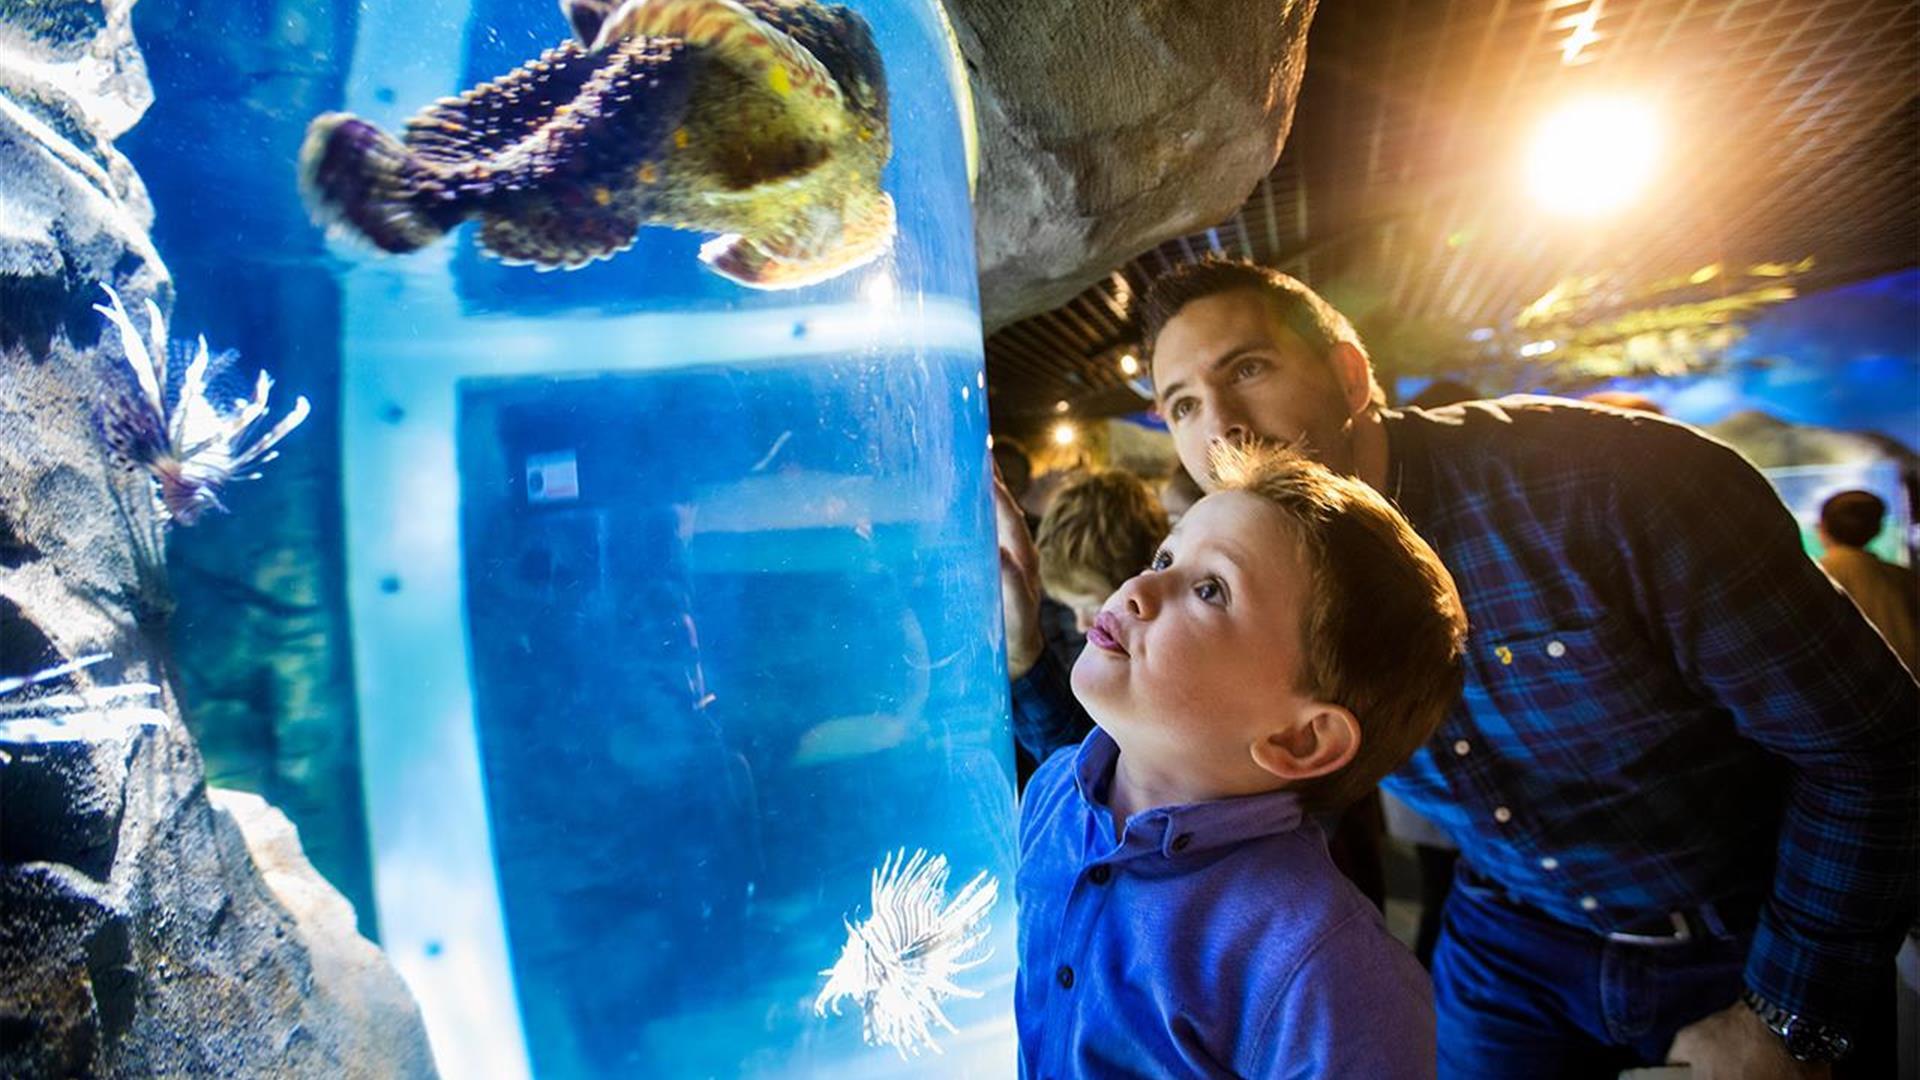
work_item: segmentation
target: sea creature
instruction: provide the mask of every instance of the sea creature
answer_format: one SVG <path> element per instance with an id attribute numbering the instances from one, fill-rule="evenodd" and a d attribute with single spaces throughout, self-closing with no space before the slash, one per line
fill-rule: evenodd
<path id="1" fill-rule="evenodd" d="M 816 1015 L 840 1014 L 842 1001 L 852 998 L 863 1013 L 863 1037 L 869 1045 L 891 1045 L 903 1060 L 925 1049 L 942 1052 L 932 1033 L 933 1023 L 956 1032 L 940 1005 L 944 998 L 981 996 L 955 984 L 952 977 L 985 961 L 992 951 L 979 952 L 989 929 L 985 918 L 997 899 L 997 881 L 984 869 L 947 901 L 948 859 L 918 849 L 908 858 L 904 848 L 887 856 L 871 878 L 871 913 L 863 921 L 844 920 L 849 935 L 835 966 L 820 972 L 828 978 L 815 1003 Z"/>
<path id="2" fill-rule="evenodd" d="M 703 245 L 700 258 L 712 270 L 747 287 L 791 289 L 829 279 L 884 254 L 896 233 L 894 205 L 879 183 L 891 151 L 886 74 L 866 22 L 846 7 L 801 0 L 564 0 L 561 7 L 577 36 L 507 75 L 431 106 L 412 119 L 399 140 L 351 114 L 328 113 L 313 120 L 300 156 L 301 187 L 317 219 L 390 252 L 416 251 L 471 217 L 480 219 L 479 245 L 506 262 L 573 269 L 624 251 L 644 225 L 723 234 Z"/>
<path id="3" fill-rule="evenodd" d="M 267 414 L 271 378 L 263 371 L 258 374 L 251 399 L 240 398 L 224 409 L 208 397 L 211 357 L 204 336 L 188 353 L 187 365 L 176 390 L 169 388 L 169 346 L 163 314 L 150 298 L 146 303 L 148 334 L 144 341 L 115 290 L 102 284 L 112 306 L 93 305 L 119 330 L 126 359 L 136 379 L 134 388 L 114 391 L 97 416 L 102 439 L 125 466 L 144 468 L 152 481 L 156 507 L 162 520 L 192 526 L 208 508 L 225 510 L 218 493 L 231 480 L 259 478 L 259 472 L 242 472 L 278 457 L 274 447 L 307 417 L 310 407 L 305 396 L 267 433 L 256 437 L 256 427 Z"/>
<path id="4" fill-rule="evenodd" d="M 72 692 L 44 694 L 17 701 L 0 701 L 0 743 L 32 744 L 118 737 L 140 727 L 166 727 L 169 721 L 165 711 L 139 701 L 159 696 L 160 688 L 152 683 L 132 683 L 116 686 L 94 687 Z M 0 698 L 76 672 L 110 658 L 110 654 L 94 654 L 21 676 L 0 678 Z M 10 762 L 10 756 L 0 751 L 0 765 Z"/>

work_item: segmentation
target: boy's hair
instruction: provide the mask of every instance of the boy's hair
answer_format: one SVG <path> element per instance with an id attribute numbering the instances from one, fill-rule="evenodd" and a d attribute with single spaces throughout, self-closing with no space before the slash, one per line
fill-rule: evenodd
<path id="1" fill-rule="evenodd" d="M 1821 526 L 1833 542 L 1852 547 L 1863 547 L 1880 533 L 1887 509 L 1885 502 L 1875 494 L 1862 490 L 1849 490 L 1836 494 L 1825 501 L 1821 508 Z"/>
<path id="2" fill-rule="evenodd" d="M 1367 358 L 1368 353 L 1357 331 L 1347 318 L 1305 284 L 1277 270 L 1240 260 L 1210 257 L 1195 263 L 1179 265 L 1154 279 L 1144 295 L 1139 311 L 1142 348 L 1147 356 L 1150 370 L 1157 339 L 1167 323 L 1186 305 L 1212 295 L 1241 290 L 1253 290 L 1263 295 L 1285 326 L 1295 333 L 1323 360 L 1337 343 L 1349 344 Z M 1369 363 L 1372 405 L 1384 408 L 1387 398 Z"/>
<path id="3" fill-rule="evenodd" d="M 1040 524 L 1036 540 L 1042 586 L 1051 593 L 1110 591 L 1145 568 L 1168 531 L 1167 515 L 1146 483 L 1128 472 L 1111 470 L 1091 473 L 1071 483 L 1057 494 Z"/>
<path id="4" fill-rule="evenodd" d="M 1315 810 L 1339 808 L 1364 794 L 1426 742 L 1462 692 L 1465 615 L 1453 580 L 1435 552 L 1386 499 L 1363 482 L 1341 476 L 1296 454 L 1223 445 L 1212 461 L 1222 491 L 1239 490 L 1264 498 L 1284 513 L 1307 565 L 1310 594 L 1301 616 L 1302 654 L 1298 691 L 1314 700 L 1342 706 L 1354 714 L 1362 730 L 1361 748 L 1347 767 L 1296 786 L 1304 804 Z"/>

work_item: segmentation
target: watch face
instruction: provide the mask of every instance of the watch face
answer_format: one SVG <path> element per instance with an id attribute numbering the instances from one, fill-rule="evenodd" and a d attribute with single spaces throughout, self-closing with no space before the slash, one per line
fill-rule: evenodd
<path id="1" fill-rule="evenodd" d="M 1789 1054 L 1800 1061 L 1830 1062 L 1842 1055 L 1847 1048 L 1847 1040 L 1842 1037 L 1824 1032 L 1795 1022 L 1789 1028 L 1784 1041 Z"/>

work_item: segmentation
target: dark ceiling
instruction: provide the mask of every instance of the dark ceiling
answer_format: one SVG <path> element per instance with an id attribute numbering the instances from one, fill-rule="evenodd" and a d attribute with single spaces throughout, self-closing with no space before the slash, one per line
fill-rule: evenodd
<path id="1" fill-rule="evenodd" d="M 1920 263 L 1920 4 L 1876 0 L 1324 0 L 1313 24 L 1305 79 L 1285 153 L 1236 214 L 1213 229 L 1162 243 L 1059 309 L 1010 325 L 988 338 L 986 352 L 995 427 L 1028 430 L 1061 408 L 1082 419 L 1142 409 L 1117 363 L 1134 343 L 1129 301 L 1158 271 L 1217 252 L 1270 264 L 1311 282 L 1355 320 L 1384 370 L 1445 367 L 1447 356 L 1507 331 L 1527 306 L 1563 280 L 1582 275 L 1595 295 L 1631 296 L 1636 283 L 1692 273 L 1705 266 L 1813 260 L 1795 284 L 1803 291 Z M 1631 205 L 1606 219 L 1575 224 L 1535 210 L 1522 191 L 1519 162 L 1527 133 L 1545 106 L 1581 93 L 1629 91 L 1656 106 L 1665 135 L 1654 181 Z"/>

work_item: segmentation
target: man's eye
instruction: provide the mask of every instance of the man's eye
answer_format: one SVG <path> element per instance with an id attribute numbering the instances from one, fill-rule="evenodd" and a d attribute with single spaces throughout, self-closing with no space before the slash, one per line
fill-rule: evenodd
<path id="1" fill-rule="evenodd" d="M 1171 565 L 1172 558 L 1170 553 L 1163 549 L 1156 552 L 1150 561 L 1148 569 L 1154 571 L 1164 570 Z"/>
<path id="2" fill-rule="evenodd" d="M 1168 412 L 1169 419 L 1176 420 L 1182 419 L 1190 413 L 1193 404 L 1191 398 L 1183 398 L 1173 403 Z"/>
<path id="3" fill-rule="evenodd" d="M 1264 362 L 1254 359 L 1248 359 L 1236 366 L 1234 373 L 1236 378 L 1246 378 L 1258 373 L 1263 370 L 1265 366 Z"/>

